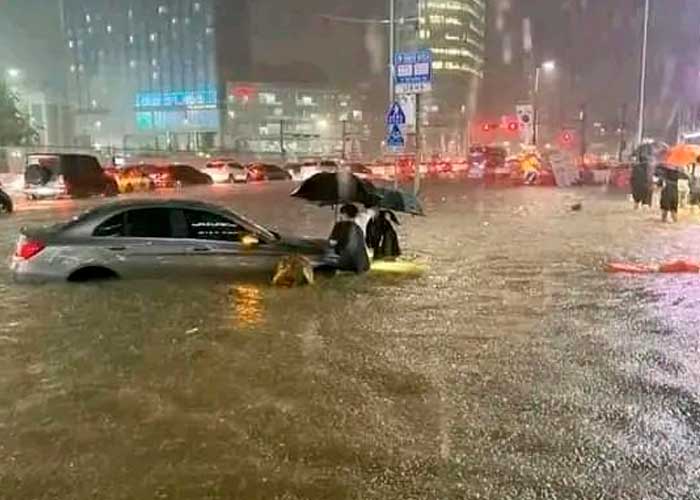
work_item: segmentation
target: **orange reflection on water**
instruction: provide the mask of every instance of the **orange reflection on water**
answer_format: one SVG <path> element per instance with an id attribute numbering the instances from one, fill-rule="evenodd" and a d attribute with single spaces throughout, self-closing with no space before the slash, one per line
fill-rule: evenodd
<path id="1" fill-rule="evenodd" d="M 239 285 L 232 288 L 232 294 L 234 302 L 235 320 L 240 326 L 247 327 L 253 327 L 258 326 L 264 322 L 264 311 L 263 294 L 261 288 L 254 285 Z"/>

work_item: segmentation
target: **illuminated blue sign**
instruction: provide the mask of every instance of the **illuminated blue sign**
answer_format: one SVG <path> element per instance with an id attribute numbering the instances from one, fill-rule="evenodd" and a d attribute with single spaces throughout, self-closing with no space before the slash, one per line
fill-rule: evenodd
<path id="1" fill-rule="evenodd" d="M 201 90 L 187 91 L 161 92 L 137 92 L 135 99 L 135 106 L 137 109 L 150 108 L 215 108 L 218 104 L 218 94 L 215 88 L 206 88 Z"/>

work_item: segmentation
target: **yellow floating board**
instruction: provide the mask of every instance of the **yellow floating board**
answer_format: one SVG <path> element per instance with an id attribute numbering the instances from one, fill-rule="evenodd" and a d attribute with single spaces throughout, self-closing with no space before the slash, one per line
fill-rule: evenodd
<path id="1" fill-rule="evenodd" d="M 396 261 L 374 261 L 371 265 L 371 273 L 411 275 L 418 275 L 423 273 L 427 270 L 427 266 L 418 262 L 414 262 L 400 260 Z"/>

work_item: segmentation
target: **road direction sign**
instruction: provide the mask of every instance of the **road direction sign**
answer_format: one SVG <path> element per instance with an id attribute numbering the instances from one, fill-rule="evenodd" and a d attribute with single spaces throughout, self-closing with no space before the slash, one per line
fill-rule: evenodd
<path id="1" fill-rule="evenodd" d="M 405 124 L 403 124 L 401 128 L 405 135 L 414 134 L 416 129 L 416 94 L 400 94 L 396 96 L 406 118 Z"/>
<path id="2" fill-rule="evenodd" d="M 428 49 L 411 52 L 399 52 L 394 55 L 395 75 L 395 84 L 396 92 L 400 94 L 409 93 L 423 93 L 432 90 L 432 52 Z"/>
<path id="3" fill-rule="evenodd" d="M 400 149 L 405 147 L 405 140 L 399 127 L 397 124 L 394 124 L 389 127 L 389 132 L 387 138 L 386 143 L 389 148 L 396 149 Z"/>
<path id="4" fill-rule="evenodd" d="M 403 110 L 398 102 L 394 102 L 390 107 L 387 113 L 386 118 L 386 125 L 404 125 L 406 122 L 406 116 Z"/>
<path id="5" fill-rule="evenodd" d="M 520 104 L 516 106 L 516 113 L 520 125 L 521 139 L 523 142 L 528 144 L 532 142 L 532 138 L 534 133 L 534 107 L 530 104 Z"/>

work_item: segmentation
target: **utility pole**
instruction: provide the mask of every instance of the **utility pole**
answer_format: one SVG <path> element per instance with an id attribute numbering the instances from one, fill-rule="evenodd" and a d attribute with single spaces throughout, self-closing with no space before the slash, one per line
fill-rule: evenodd
<path id="1" fill-rule="evenodd" d="M 585 163 L 585 157 L 587 150 L 587 139 L 586 135 L 587 123 L 587 117 L 586 104 L 582 104 L 580 110 L 579 118 L 580 120 L 580 143 L 581 165 L 583 166 Z"/>
<path id="2" fill-rule="evenodd" d="M 396 17 L 395 0 L 389 0 L 389 106 L 392 106 L 395 101 L 395 65 L 394 63 L 396 36 L 395 32 L 396 28 Z M 395 158 L 394 169 L 394 188 L 397 189 L 399 182 L 398 161 Z"/>
<path id="3" fill-rule="evenodd" d="M 347 120 L 343 120 L 341 121 L 342 125 L 342 159 L 344 162 L 347 158 Z"/>
<path id="4" fill-rule="evenodd" d="M 414 195 L 418 196 L 420 189 L 420 181 L 421 183 L 420 174 L 421 176 L 420 169 L 422 161 L 422 150 L 421 127 L 421 95 L 418 93 L 415 98 L 415 136 L 416 146 L 415 161 L 414 184 Z"/>
<path id="5" fill-rule="evenodd" d="M 627 103 L 623 103 L 621 107 L 620 114 L 620 120 L 618 128 L 619 138 L 618 161 L 621 162 L 623 161 L 623 156 L 626 149 L 627 119 Z"/>
<path id="6" fill-rule="evenodd" d="M 279 138 L 280 146 L 280 151 L 281 157 L 283 162 L 286 163 L 286 158 L 285 135 L 285 122 L 284 120 L 280 120 L 279 125 L 280 123 L 280 134 Z"/>
<path id="7" fill-rule="evenodd" d="M 641 55 L 641 61 L 639 89 L 638 113 L 637 146 L 641 145 L 644 139 L 645 127 L 645 110 L 646 88 L 647 66 L 648 44 L 648 37 L 650 17 L 650 0 L 645 0 Z"/>
<path id="8" fill-rule="evenodd" d="M 389 0 L 389 106 L 395 101 L 395 69 L 394 60 L 396 37 L 396 3 L 395 5 L 396 0 Z"/>
<path id="9" fill-rule="evenodd" d="M 532 145 L 536 147 L 538 143 L 539 129 L 539 109 L 538 102 L 540 82 L 540 75 L 541 69 L 539 65 L 535 69 L 534 85 L 533 100 L 533 124 Z"/>

